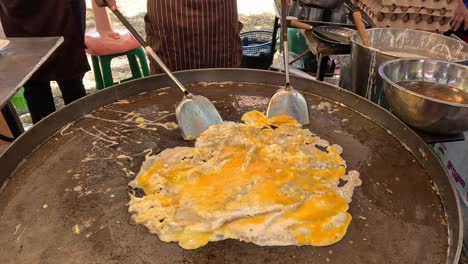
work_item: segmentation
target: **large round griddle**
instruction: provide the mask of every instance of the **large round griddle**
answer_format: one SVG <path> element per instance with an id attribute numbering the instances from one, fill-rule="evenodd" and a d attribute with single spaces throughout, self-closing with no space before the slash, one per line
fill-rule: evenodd
<path id="1" fill-rule="evenodd" d="M 462 225 L 457 196 L 441 164 L 423 141 L 400 121 L 381 108 L 351 93 L 323 83 L 297 78 L 292 79 L 294 87 L 302 91 L 311 106 L 311 124 L 307 127 L 323 138 L 344 147 L 343 157 L 347 160 L 349 169 L 357 169 L 361 174 L 362 186 L 357 188 L 349 210 L 353 217 L 346 236 L 338 243 L 329 247 L 260 247 L 253 244 L 230 240 L 211 243 L 197 250 L 184 250 L 175 243 L 161 243 L 155 235 L 149 234 L 145 227 L 133 223 L 127 210 L 128 194 L 127 184 L 138 172 L 146 154 L 159 152 L 166 148 L 194 145 L 183 140 L 178 130 L 169 130 L 156 123 L 175 122 L 174 109 L 181 96 L 177 88 L 166 88 L 171 85 L 167 76 L 161 75 L 122 84 L 86 97 L 55 113 L 38 124 L 20 138 L 0 157 L 1 178 L 6 186 L 0 194 L 0 249 L 1 263 L 414 263 L 456 263 L 460 254 L 462 235 Z M 262 71 L 221 69 L 181 72 L 176 75 L 195 93 L 206 96 L 213 101 L 225 120 L 239 121 L 242 114 L 253 109 L 264 111 L 269 98 L 285 82 L 282 74 Z M 136 113 L 150 121 L 143 129 L 130 119 Z M 328 101 L 332 107 L 323 109 L 317 105 Z M 79 235 L 72 232 L 75 224 L 81 229 Z"/>

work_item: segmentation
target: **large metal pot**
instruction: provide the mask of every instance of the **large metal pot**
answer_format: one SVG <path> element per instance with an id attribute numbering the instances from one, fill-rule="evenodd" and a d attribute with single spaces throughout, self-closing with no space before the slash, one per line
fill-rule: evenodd
<path id="1" fill-rule="evenodd" d="M 343 4 L 344 2 L 344 0 L 300 0 L 298 1 L 304 4 L 320 8 L 328 9 L 332 9 L 337 7 Z"/>
<path id="2" fill-rule="evenodd" d="M 384 89 L 385 97 L 391 107 L 393 113 L 406 123 L 421 130 L 432 133 L 443 134 L 456 134 L 468 130 L 468 105 L 463 97 L 466 96 L 459 91 L 468 92 L 468 67 L 458 64 L 435 60 L 419 59 L 400 59 L 383 63 L 379 69 L 379 73 L 384 82 Z M 462 98 L 461 103 L 450 102 L 423 95 L 407 89 L 398 84 L 405 81 L 420 81 L 436 83 L 447 85 L 456 89 L 445 95 L 454 98 Z M 428 86 L 423 89 L 441 89 Z"/>
<path id="3" fill-rule="evenodd" d="M 378 73 L 378 68 L 383 62 L 402 57 L 400 56 L 395 56 L 394 52 L 406 53 L 428 58 L 446 61 L 464 63 L 468 62 L 468 45 L 460 41 L 438 34 L 417 30 L 393 28 L 375 28 L 367 30 L 371 47 L 364 47 L 357 33 L 351 39 L 352 44 L 351 57 L 352 91 L 388 109 L 390 108 L 383 94 L 383 82 Z M 389 54 L 385 52 L 392 52 L 393 54 Z"/>

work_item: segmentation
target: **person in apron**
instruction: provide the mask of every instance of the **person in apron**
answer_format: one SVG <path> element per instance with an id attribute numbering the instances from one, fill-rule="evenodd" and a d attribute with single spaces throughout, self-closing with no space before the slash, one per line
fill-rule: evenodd
<path id="1" fill-rule="evenodd" d="M 242 55 L 242 44 L 240 36 L 242 25 L 238 20 L 237 5 L 237 0 L 147 0 L 147 13 L 145 17 L 145 26 L 148 43 L 167 66 L 173 71 L 207 68 L 231 68 L 240 66 Z M 164 72 L 151 58 L 151 73 L 155 74 Z M 115 0 L 106 0 L 110 7 L 115 9 Z M 105 0 L 95 0 L 99 6 L 106 6 Z"/>
<path id="2" fill-rule="evenodd" d="M 50 85 L 50 81 L 55 80 L 59 85 L 65 104 L 69 103 L 86 95 L 83 83 L 83 76 L 90 68 L 86 57 L 84 40 L 85 26 L 85 16 L 86 8 L 84 0 L 43 0 L 39 1 L 23 0 L 0 0 L 0 18 L 6 37 L 41 37 L 64 36 L 64 42 L 27 82 L 24 86 L 24 95 L 34 124 L 56 110 Z"/>

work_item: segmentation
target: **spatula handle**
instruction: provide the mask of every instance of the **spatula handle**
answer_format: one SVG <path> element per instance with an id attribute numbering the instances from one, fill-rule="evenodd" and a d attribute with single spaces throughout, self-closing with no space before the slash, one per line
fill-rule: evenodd
<path id="1" fill-rule="evenodd" d="M 154 51 L 141 36 L 136 30 L 122 14 L 118 9 L 114 9 L 116 10 L 112 10 L 114 14 L 124 25 L 131 33 L 144 48 L 147 54 L 156 61 L 156 62 L 164 71 L 179 88 L 181 89 L 185 96 L 189 96 L 191 95 L 189 91 L 184 87 L 182 83 L 180 83 L 170 70 L 159 57 Z"/>
<path id="2" fill-rule="evenodd" d="M 305 30 L 310 30 L 314 27 L 313 26 L 302 22 L 294 19 L 295 20 L 291 20 L 290 23 L 291 26 L 294 27 Z"/>
<path id="3" fill-rule="evenodd" d="M 288 5 L 287 0 L 282 0 L 281 7 L 281 29 L 283 36 L 283 52 L 284 64 L 286 79 L 286 87 L 288 87 L 290 83 L 289 72 L 289 55 L 287 37 L 287 20 L 286 18 L 288 14 Z"/>
<path id="4" fill-rule="evenodd" d="M 362 16 L 360 12 L 358 11 L 357 11 L 353 13 L 353 15 L 354 21 L 358 31 L 360 37 L 362 41 L 363 45 L 369 47 L 370 45 L 367 32 L 365 28 L 365 26 L 362 20 Z"/>

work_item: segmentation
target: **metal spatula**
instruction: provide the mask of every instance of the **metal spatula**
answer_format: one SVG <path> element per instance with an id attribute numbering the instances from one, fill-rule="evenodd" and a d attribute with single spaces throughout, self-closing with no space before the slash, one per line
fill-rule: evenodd
<path id="1" fill-rule="evenodd" d="M 176 108 L 176 118 L 181 131 L 182 135 L 185 140 L 189 140 L 197 138 L 198 136 L 210 126 L 216 124 L 222 124 L 223 120 L 214 105 L 205 97 L 191 94 L 177 79 L 153 50 L 120 12 L 117 8 L 113 12 L 117 17 L 126 27 L 144 48 L 148 56 L 152 57 L 165 72 L 180 89 L 184 94 L 183 98 Z"/>
<path id="2" fill-rule="evenodd" d="M 269 118 L 281 115 L 287 115 L 292 117 L 304 126 L 310 123 L 308 105 L 303 95 L 291 87 L 289 76 L 289 59 L 287 37 L 287 22 L 286 17 L 288 13 L 288 6 L 285 0 L 283 0 L 281 6 L 281 28 L 283 35 L 283 44 L 284 48 L 283 52 L 285 73 L 286 77 L 286 86 L 275 93 L 269 102 L 267 110 L 267 117 Z"/>

